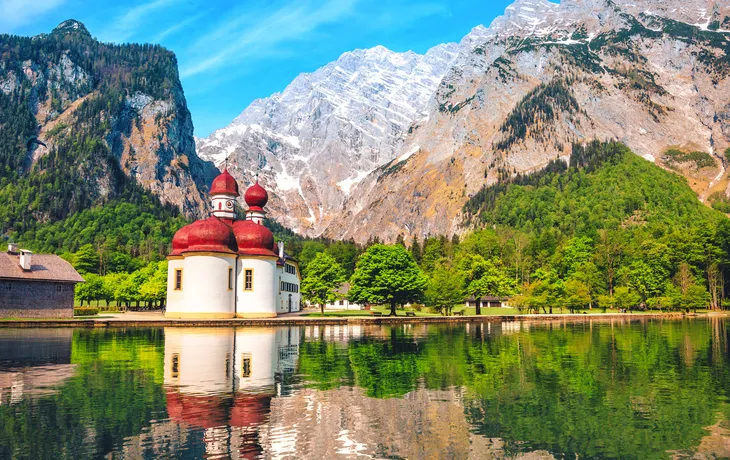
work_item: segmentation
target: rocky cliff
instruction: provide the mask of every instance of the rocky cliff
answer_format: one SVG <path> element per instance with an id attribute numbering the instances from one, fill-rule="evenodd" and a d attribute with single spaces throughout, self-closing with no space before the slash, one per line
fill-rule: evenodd
<path id="1" fill-rule="evenodd" d="M 0 35 L 0 105 L 7 110 L 0 111 L 0 169 L 3 192 L 10 199 L 23 200 L 22 194 L 35 194 L 27 209 L 37 221 L 60 219 L 74 212 L 119 196 L 140 196 L 132 190 L 140 186 L 156 195 L 162 203 L 173 205 L 191 216 L 202 214 L 207 200 L 204 194 L 216 169 L 211 163 L 200 160 L 195 153 L 192 122 L 178 76 L 175 54 L 157 45 L 113 45 L 96 42 L 81 23 L 69 19 L 49 33 L 30 38 Z M 18 190 L 7 190 L 8 182 Z M 12 226 L 13 216 L 5 216 Z"/>
<path id="2" fill-rule="evenodd" d="M 476 27 L 459 45 L 458 54 L 426 107 L 427 116 L 413 124 L 394 160 L 376 169 L 353 188 L 341 211 L 324 232 L 326 236 L 364 241 L 374 234 L 389 242 L 399 235 L 447 234 L 463 230 L 462 206 L 484 186 L 515 174 L 539 169 L 552 159 L 569 156 L 572 143 L 598 139 L 619 139 L 643 157 L 684 174 L 702 199 L 728 186 L 725 167 L 730 135 L 730 4 L 712 1 L 596 0 L 563 0 L 559 5 L 543 0 L 518 0 L 488 27 Z"/>
<path id="3" fill-rule="evenodd" d="M 422 55 L 411 52 L 397 53 L 382 47 L 345 53 L 339 59 L 312 73 L 300 75 L 281 93 L 254 102 L 228 126 L 197 142 L 199 155 L 220 165 L 228 158 L 229 171 L 240 181 L 247 184 L 260 167 L 260 180 L 272 193 L 269 209 L 280 222 L 306 235 L 318 235 L 339 215 L 343 204 L 356 184 L 375 169 L 396 157 L 413 122 L 425 116 L 425 109 L 435 90 L 457 54 L 457 44 L 439 45 Z"/>

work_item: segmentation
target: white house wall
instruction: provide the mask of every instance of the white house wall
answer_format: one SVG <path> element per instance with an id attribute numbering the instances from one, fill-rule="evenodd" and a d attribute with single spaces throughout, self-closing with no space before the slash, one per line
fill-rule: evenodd
<path id="1" fill-rule="evenodd" d="M 295 266 L 297 274 L 291 274 L 286 272 L 285 267 L 279 265 L 277 268 L 279 282 L 277 288 L 278 294 L 277 309 L 277 313 L 288 313 L 289 311 L 288 301 L 290 293 L 292 300 L 292 312 L 296 312 L 300 310 L 301 298 L 301 292 L 290 292 L 281 290 L 281 282 L 287 282 L 300 286 L 299 270 L 296 264 L 290 263 L 291 265 Z"/>

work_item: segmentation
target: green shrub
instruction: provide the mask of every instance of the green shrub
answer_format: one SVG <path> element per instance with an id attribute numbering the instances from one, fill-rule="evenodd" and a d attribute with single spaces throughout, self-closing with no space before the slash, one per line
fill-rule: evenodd
<path id="1" fill-rule="evenodd" d="M 715 167 L 716 165 L 714 158 L 709 153 L 697 151 L 693 152 L 685 152 L 675 149 L 670 149 L 665 154 L 672 163 L 694 163 L 697 170 L 709 167 Z"/>
<path id="2" fill-rule="evenodd" d="M 98 314 L 99 310 L 97 307 L 77 307 L 75 308 L 74 309 L 74 316 L 94 316 Z"/>

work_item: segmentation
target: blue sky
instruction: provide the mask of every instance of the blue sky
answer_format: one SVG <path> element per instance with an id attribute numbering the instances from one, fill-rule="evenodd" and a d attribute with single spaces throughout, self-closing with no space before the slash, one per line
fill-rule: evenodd
<path id="1" fill-rule="evenodd" d="M 439 43 L 458 41 L 476 25 L 488 24 L 510 4 L 512 0 L 319 0 L 242 0 L 149 0 L 112 2 L 88 0 L 0 0 L 0 32 L 27 35 L 49 32 L 61 21 L 72 18 L 82 21 L 94 37 L 106 42 L 144 42 L 159 43 L 175 52 L 178 58 L 183 86 L 194 121 L 196 135 L 203 136 L 229 123 L 253 100 L 283 90 L 300 72 L 310 72 L 333 60 L 346 51 L 382 45 L 399 52 L 411 50 L 421 53 Z"/>

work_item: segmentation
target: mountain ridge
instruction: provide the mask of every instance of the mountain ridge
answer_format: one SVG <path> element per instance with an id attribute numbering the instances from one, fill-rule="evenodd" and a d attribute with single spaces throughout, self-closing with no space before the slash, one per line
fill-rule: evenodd
<path id="1" fill-rule="evenodd" d="M 728 188 L 724 158 L 719 154 L 730 142 L 724 109 L 712 106 L 728 88 L 727 31 L 730 27 L 730 8 L 713 1 L 597 0 L 565 0 L 559 4 L 543 0 L 517 0 L 488 26 L 478 25 L 449 50 L 448 68 L 426 102 L 411 111 L 410 122 L 391 134 L 388 155 L 357 169 L 343 164 L 363 153 L 353 146 L 327 153 L 327 164 L 318 164 L 306 155 L 295 156 L 314 135 L 299 137 L 254 123 L 265 118 L 261 104 L 280 97 L 281 93 L 256 101 L 228 126 L 253 126 L 260 134 L 241 144 L 224 148 L 200 139 L 201 155 L 228 157 L 238 179 L 249 182 L 259 166 L 265 184 L 273 191 L 273 215 L 305 235 L 365 241 L 375 236 L 391 242 L 401 233 L 407 237 L 460 232 L 465 228 L 459 210 L 482 187 L 514 174 L 539 169 L 557 156 L 568 158 L 573 142 L 619 139 L 640 155 L 688 177 L 703 201 L 719 188 Z M 694 171 L 690 164 L 678 164 L 664 154 L 673 148 L 704 152 L 714 158 L 715 167 Z M 276 167 L 278 143 L 289 144 L 293 161 L 276 174 L 269 175 Z M 346 114 L 347 132 L 339 125 L 329 127 L 345 137 L 365 131 Z M 345 104 L 352 101 L 372 105 L 371 94 L 339 94 Z M 315 98 L 301 92 L 301 106 L 315 109 Z M 318 113 L 295 109 L 296 116 L 316 118 Z M 302 74 L 286 89 L 291 91 L 311 74 Z M 337 66 L 339 59 L 313 73 Z M 325 188 L 337 193 L 321 193 Z"/>

